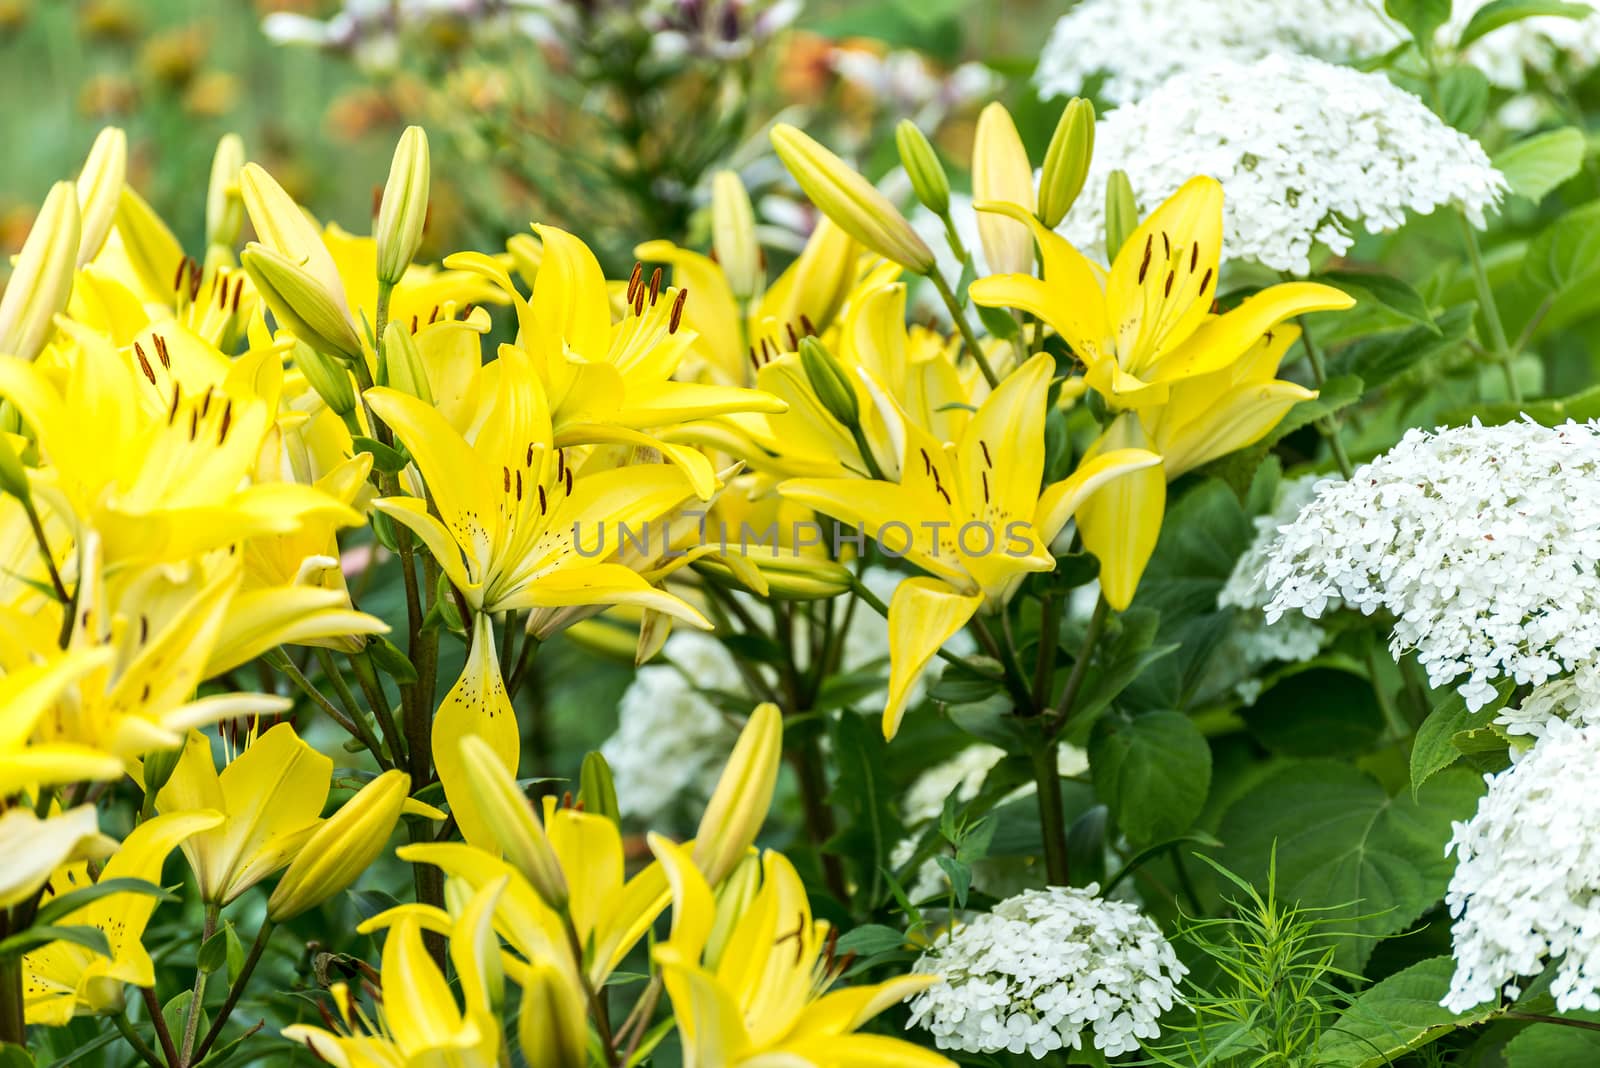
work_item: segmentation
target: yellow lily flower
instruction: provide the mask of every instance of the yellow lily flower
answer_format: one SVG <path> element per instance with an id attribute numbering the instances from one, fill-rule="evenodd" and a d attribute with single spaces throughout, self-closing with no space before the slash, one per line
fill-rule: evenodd
<path id="1" fill-rule="evenodd" d="M 1159 463 L 1159 456 L 1144 450 L 1119 448 L 1084 463 L 1067 479 L 1042 489 L 1046 396 L 1055 363 L 1048 354 L 1038 354 L 1002 381 L 972 416 L 955 445 L 944 445 L 906 419 L 899 482 L 853 479 L 791 479 L 778 487 L 783 496 L 858 527 L 879 541 L 886 551 L 905 558 L 935 577 L 907 579 L 898 586 L 888 607 L 891 650 L 889 695 L 884 717 L 885 737 L 894 736 L 915 680 L 936 651 L 982 608 L 1002 605 L 1028 573 L 1052 570 L 1056 563 L 1047 548 L 1088 495 L 1115 478 Z"/>
<path id="2" fill-rule="evenodd" d="M 333 762 L 300 740 L 290 723 L 280 723 L 254 740 L 218 773 L 209 737 L 191 730 L 171 776 L 156 796 L 156 808 L 162 813 L 207 810 L 222 812 L 223 822 L 215 828 L 192 835 L 181 844 L 206 902 L 224 906 L 255 884 L 287 865 L 317 828 L 330 787 Z"/>
<path id="3" fill-rule="evenodd" d="M 655 863 L 626 879 L 622 837 L 615 823 L 607 817 L 559 806 L 549 797 L 543 805 L 543 829 L 569 890 L 570 917 L 585 959 L 573 962 L 564 921 L 514 866 L 496 857 L 492 840 L 486 847 L 457 843 L 402 845 L 396 854 L 410 863 L 433 864 L 471 894 L 506 879 L 505 891 L 495 912 L 495 927 L 523 961 L 549 960 L 584 973 L 592 985 L 599 988 L 645 934 L 671 900 L 663 869 Z M 367 922 L 374 926 L 384 921 L 382 915 Z"/>
<path id="4" fill-rule="evenodd" d="M 692 371 L 722 385 L 743 386 L 753 381 L 758 368 L 776 355 L 796 350 L 798 338 L 827 332 L 857 280 L 862 249 L 832 221 L 824 219 L 814 229 L 798 258 L 756 299 L 740 303 L 723 265 L 710 257 L 659 239 L 636 246 L 635 254 L 642 261 L 670 264 L 675 286 L 692 294 L 684 309 L 684 319 L 696 336 L 690 347 Z"/>
<path id="5" fill-rule="evenodd" d="M 1223 192 L 1219 182 L 1204 176 L 1193 178 L 1140 224 L 1118 253 L 1108 274 L 1100 270 L 1063 238 L 1047 229 L 1021 206 L 997 202 L 979 203 L 978 209 L 1012 217 L 1031 226 L 1044 263 L 1042 279 L 1019 273 L 991 276 L 974 282 L 969 291 L 976 304 L 1020 309 L 1036 315 L 1062 336 L 1088 368 L 1087 381 L 1114 408 L 1138 408 L 1166 401 L 1170 384 L 1229 366 L 1278 323 L 1307 312 L 1348 309 L 1355 302 L 1348 294 L 1329 286 L 1301 281 L 1264 288 L 1224 315 L 1213 316 L 1222 240 Z"/>
<path id="6" fill-rule="evenodd" d="M 64 1025 L 74 1016 L 122 1012 L 126 985 L 150 987 L 155 983 L 153 963 L 141 943 L 145 927 L 158 901 L 146 893 L 117 892 L 98 898 L 62 918 L 61 924 L 95 927 L 105 934 L 112 956 L 104 957 L 77 943 L 55 941 L 26 954 L 23 961 L 25 1017 L 29 1024 Z M 224 818 L 216 812 L 192 812 L 159 816 L 143 822 L 130 833 L 93 882 L 130 877 L 158 884 L 164 863 L 171 851 L 191 835 L 216 827 Z M 58 870 L 51 880 L 52 897 L 91 884 L 86 866 L 80 862 Z"/>
<path id="7" fill-rule="evenodd" d="M 97 813 L 93 805 L 86 804 L 42 819 L 29 807 L 14 807 L 0 815 L 0 855 L 8 859 L 0 874 L 0 908 L 8 908 L 32 897 L 50 878 L 56 869 L 73 862 L 102 859 L 116 850 L 119 843 L 98 831 Z"/>
<path id="8" fill-rule="evenodd" d="M 1279 324 L 1228 367 L 1171 383 L 1168 402 L 1119 415 L 1085 454 L 1090 459 L 1112 449 L 1143 448 L 1160 454 L 1163 463 L 1102 487 L 1080 507 L 1076 521 L 1086 549 L 1101 560 L 1101 590 L 1110 606 L 1122 611 L 1131 602 L 1156 544 L 1164 513 L 1167 484 L 1200 465 L 1257 442 L 1276 426 L 1295 404 L 1317 397 L 1316 391 L 1274 377 L 1285 353 L 1300 335 L 1299 327 Z"/>
<path id="9" fill-rule="evenodd" d="M 408 911 L 390 916 L 381 962 L 381 998 L 371 1014 L 353 1012 L 350 994 L 344 984 L 336 984 L 332 991 L 345 1033 L 299 1024 L 283 1028 L 283 1037 L 303 1044 L 320 1059 L 339 1068 L 399 1068 L 433 1066 L 456 1068 L 500 1068 L 503 1039 L 486 974 L 498 965 L 499 946 L 489 927 L 504 884 L 487 886 L 475 893 L 453 925 L 446 915 L 444 931 L 450 935 L 450 953 L 461 981 L 465 1007 L 460 1007 L 447 979 L 425 948 L 422 931 L 439 927 Z"/>
<path id="10" fill-rule="evenodd" d="M 121 761 L 91 746 L 69 741 L 32 741 L 42 719 L 61 698 L 65 689 L 110 661 L 110 650 L 97 649 L 66 654 L 40 663 L 15 668 L 0 676 L 0 708 L 6 713 L 0 721 L 0 799 L 43 786 L 51 786 L 80 781 L 116 780 L 123 772 Z"/>
<path id="11" fill-rule="evenodd" d="M 731 920 L 718 915 L 719 903 L 686 848 L 651 834 L 650 844 L 671 883 L 674 908 L 671 937 L 654 949 L 682 1038 L 685 1068 L 735 1068 L 782 1064 L 803 1068 L 875 1068 L 881 1066 L 951 1068 L 953 1061 L 902 1039 L 856 1033 L 870 1018 L 938 981 L 937 975 L 909 975 L 870 986 L 828 990 L 843 969 L 830 952 L 832 931 L 828 922 L 814 919 L 803 884 L 791 863 L 775 851 L 761 854 L 761 888 L 749 899 L 723 898 L 742 906 Z M 726 935 L 711 946 L 713 927 L 726 927 Z"/>
<path id="12" fill-rule="evenodd" d="M 292 483 L 253 483 L 250 478 L 273 420 L 280 372 L 271 353 L 239 359 L 221 386 L 187 395 L 176 381 L 164 397 L 138 387 L 155 385 L 153 366 L 146 383 L 135 363 L 128 362 L 99 337 L 86 336 L 62 357 L 66 364 L 60 377 L 16 358 L 0 358 L 0 396 L 12 402 L 36 435 L 47 466 L 35 472 L 35 491 L 60 513 L 98 531 L 107 563 L 179 560 L 253 536 L 292 532 L 309 513 L 332 512 L 354 525 L 360 516 L 313 488 Z"/>

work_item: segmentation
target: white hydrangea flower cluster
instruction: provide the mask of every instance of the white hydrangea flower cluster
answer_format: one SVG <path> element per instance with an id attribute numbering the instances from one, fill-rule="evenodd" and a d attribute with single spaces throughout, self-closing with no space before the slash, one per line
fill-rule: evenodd
<path id="1" fill-rule="evenodd" d="M 1254 261 L 1276 270 L 1308 274 L 1313 247 L 1319 243 L 1338 255 L 1352 247 L 1352 225 L 1376 233 L 1399 228 L 1410 212 L 1426 214 L 1444 205 L 1458 206 L 1481 229 L 1485 210 L 1495 207 L 1508 186 L 1476 141 L 1443 123 L 1422 101 L 1379 74 L 1361 72 L 1308 57 L 1275 55 L 1250 64 L 1223 63 L 1195 73 L 1179 74 L 1137 103 L 1114 109 L 1099 122 L 1090 177 L 1060 231 L 1088 255 L 1103 258 L 1105 182 L 1112 170 L 1126 171 L 1142 208 L 1148 212 L 1197 173 L 1220 180 L 1225 192 L 1225 253 L 1230 259 Z"/>
<path id="2" fill-rule="evenodd" d="M 1461 54 L 1464 59 L 1481 70 L 1492 84 L 1511 91 L 1526 88 L 1529 73 L 1545 76 L 1561 73 L 1580 74 L 1600 64 L 1600 12 L 1576 19 L 1558 16 L 1537 16 L 1518 20 L 1496 29 L 1469 45 Z M 1449 23 L 1441 30 L 1440 37 L 1449 42 L 1456 41 L 1471 19 L 1489 0 L 1456 0 Z M 1577 0 L 1593 8 L 1600 8 L 1593 0 Z"/>
<path id="3" fill-rule="evenodd" d="M 1249 548 L 1240 556 L 1217 598 L 1219 609 L 1238 608 L 1233 629 L 1217 659 L 1228 664 L 1233 674 L 1245 677 L 1234 687 L 1243 701 L 1252 704 L 1260 692 L 1260 680 L 1252 677 L 1258 669 L 1270 663 L 1306 661 L 1318 655 L 1328 635 L 1319 623 L 1301 614 L 1288 615 L 1270 623 L 1263 613 L 1272 596 L 1264 578 L 1269 556 L 1282 528 L 1294 521 L 1304 507 L 1312 500 L 1325 477 L 1313 474 L 1281 482 L 1272 512 L 1254 518 L 1256 535 Z"/>
<path id="4" fill-rule="evenodd" d="M 698 811 L 709 798 L 737 736 L 737 730 L 703 691 L 716 690 L 742 692 L 744 683 L 730 654 L 718 640 L 698 631 L 677 631 L 666 641 L 662 654 L 667 663 L 640 667 L 618 705 L 618 730 L 601 745 L 601 752 L 613 770 L 621 815 L 652 825 L 671 823 L 675 814 Z"/>
<path id="5" fill-rule="evenodd" d="M 1314 618 L 1339 600 L 1368 614 L 1383 608 L 1396 618 L 1390 648 L 1397 653 L 1414 648 L 1434 688 L 1455 680 L 1470 709 L 1477 710 L 1493 698 L 1496 678 L 1537 685 L 1591 662 L 1600 651 L 1600 432 L 1600 423 L 1570 423 L 1550 429 L 1528 421 L 1487 428 L 1475 421 L 1467 427 L 1408 432 L 1390 452 L 1359 468 L 1349 482 L 1321 486 L 1317 498 L 1283 532 L 1269 559 L 1265 582 L 1276 591 L 1266 610 L 1270 621 L 1294 609 Z"/>
<path id="6" fill-rule="evenodd" d="M 1494 720 L 1509 735 L 1541 738 L 1552 721 L 1565 720 L 1581 726 L 1600 725 L 1600 664 L 1590 662 L 1581 666 L 1572 674 L 1555 679 L 1535 688 L 1517 707 L 1503 709 Z"/>
<path id="7" fill-rule="evenodd" d="M 1600 725 L 1547 720 L 1542 737 L 1527 751 L 1514 755 L 1512 767 L 1486 778 L 1490 788 L 1470 821 L 1456 824 L 1449 847 L 1459 859 L 1445 900 L 1455 921 L 1451 930 L 1456 968 L 1450 990 L 1440 1004 L 1456 1012 L 1493 1000 L 1516 979 L 1540 974 L 1547 959 L 1561 958 L 1550 989 L 1559 1010 L 1600 1010 Z"/>
<path id="8" fill-rule="evenodd" d="M 1058 20 L 1039 58 L 1035 82 L 1042 97 L 1079 95 L 1094 77 L 1104 75 L 1098 96 L 1118 105 L 1139 100 L 1173 74 L 1223 60 L 1247 63 L 1271 54 L 1301 53 L 1339 62 L 1385 53 L 1404 39 L 1404 31 L 1381 13 L 1382 5 L 1338 0 L 1193 0 L 1178 6 L 1162 0 L 1082 0 Z"/>
<path id="9" fill-rule="evenodd" d="M 1109 1057 L 1136 1050 L 1140 1040 L 1159 1036 L 1158 1018 L 1178 1001 L 1178 984 L 1187 971 L 1155 923 L 1131 904 L 1099 898 L 1097 885 L 1081 888 L 1054 887 L 1026 891 L 995 906 L 994 910 L 941 937 L 917 962 L 914 971 L 940 973 L 942 980 L 913 999 L 910 1026 L 926 1027 L 940 1048 L 976 1053 L 1025 1052 L 1040 1060 L 1062 1048 L 1081 1049 L 1087 1031 L 1095 1047 Z"/>

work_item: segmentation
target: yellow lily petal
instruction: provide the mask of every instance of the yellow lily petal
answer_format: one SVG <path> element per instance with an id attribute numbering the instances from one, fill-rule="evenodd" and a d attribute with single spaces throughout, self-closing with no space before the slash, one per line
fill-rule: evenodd
<path id="1" fill-rule="evenodd" d="M 1088 497 L 1110 482 L 1161 465 L 1162 457 L 1151 450 L 1134 448 L 1113 448 L 1084 458 L 1070 477 L 1050 486 L 1039 499 L 1035 525 L 1041 539 L 1047 544 L 1052 541 Z"/>
<path id="2" fill-rule="evenodd" d="M 82 805 L 46 819 L 40 819 L 29 807 L 15 807 L 0 815 L 0 855 L 6 856 L 6 864 L 0 872 L 0 908 L 8 908 L 30 897 L 46 883 L 57 868 L 73 860 L 102 858 L 117 849 L 117 843 L 99 832 L 96 811 L 92 805 Z"/>
<path id="3" fill-rule="evenodd" d="M 609 346 L 611 321 L 604 274 L 589 247 L 572 234 L 553 226 L 535 225 L 533 229 L 543 243 L 543 258 L 533 284 L 531 305 L 540 333 L 539 337 L 524 340 L 525 344 L 543 348 L 545 358 L 552 362 L 562 357 L 562 342 L 591 362 L 603 360 Z"/>
<path id="4" fill-rule="evenodd" d="M 904 580 L 896 588 L 889 605 L 888 624 L 891 651 L 888 699 L 884 712 L 883 727 L 885 738 L 893 738 L 903 717 L 912 687 L 927 664 L 942 646 L 974 616 L 983 601 L 982 593 L 965 594 L 936 579 L 918 577 Z"/>
<path id="5" fill-rule="evenodd" d="M 1158 539 L 1166 496 L 1166 474 L 1159 466 L 1149 465 L 1113 479 L 1092 492 L 1078 507 L 1076 519 L 1085 547 L 1100 560 L 1100 590 L 1108 603 L 1120 612 L 1131 602 Z M 1086 461 L 1151 447 L 1137 413 L 1126 413 L 1117 419 L 1086 454 Z"/>
<path id="6" fill-rule="evenodd" d="M 726 1068 L 740 1063 L 741 1056 L 750 1043 L 739 1007 L 711 974 L 669 945 L 658 945 L 654 954 L 675 1013 L 682 1042 L 684 1068 Z"/>
<path id="7" fill-rule="evenodd" d="M 1145 219 L 1124 244 L 1110 270 L 1105 287 L 1109 307 L 1126 311 L 1125 318 L 1113 323 L 1120 366 L 1138 376 L 1190 336 L 1208 312 L 1215 291 L 1222 244 L 1223 191 L 1219 181 L 1199 175 L 1191 179 Z"/>
<path id="8" fill-rule="evenodd" d="M 647 836 L 648 845 L 662 868 L 672 896 L 673 909 L 669 944 L 687 960 L 698 960 L 705 948 L 715 920 L 715 902 L 711 886 L 694 862 L 692 845 L 681 845 L 651 831 Z"/>
<path id="9" fill-rule="evenodd" d="M 1160 373 L 1166 378 L 1176 378 L 1213 371 L 1229 365 L 1254 346 L 1268 330 L 1286 319 L 1311 312 L 1349 309 L 1356 300 L 1344 291 L 1323 284 L 1307 282 L 1291 282 L 1271 286 L 1247 298 L 1237 307 L 1223 315 L 1210 318 L 1198 326 L 1183 344 L 1164 356 L 1160 363 Z"/>
<path id="10" fill-rule="evenodd" d="M 486 613 L 478 613 L 473 622 L 473 635 L 463 672 L 438 709 L 432 727 L 432 742 L 438 777 L 466 841 L 492 851 L 496 848 L 493 831 L 480 813 L 465 778 L 470 773 L 460 752 L 461 739 L 473 734 L 485 740 L 514 778 L 520 758 L 520 734 L 500 671 L 490 619 Z"/>

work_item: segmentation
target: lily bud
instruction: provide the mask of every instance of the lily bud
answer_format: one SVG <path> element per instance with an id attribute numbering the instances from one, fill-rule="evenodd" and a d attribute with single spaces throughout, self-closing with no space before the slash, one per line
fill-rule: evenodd
<path id="1" fill-rule="evenodd" d="M 24 502 L 31 498 L 31 490 L 25 467 L 18 451 L 12 440 L 13 436 L 4 429 L 0 429 L 0 492 L 9 494 Z"/>
<path id="2" fill-rule="evenodd" d="M 1054 229 L 1062 220 L 1083 188 L 1092 159 L 1095 128 L 1095 113 L 1091 101 L 1075 97 L 1068 104 L 1062 113 L 1046 152 L 1039 188 L 1038 218 L 1048 228 Z"/>
<path id="3" fill-rule="evenodd" d="M 522 874 L 551 908 L 564 912 L 569 900 L 567 881 L 547 836 L 529 801 L 490 744 L 474 734 L 461 739 L 460 749 L 468 774 L 467 783 L 474 801 L 508 862 Z"/>
<path id="4" fill-rule="evenodd" d="M 361 343 L 347 314 L 334 295 L 321 285 L 316 276 L 285 255 L 252 241 L 242 254 L 241 261 L 260 294 L 282 327 L 323 354 L 351 361 L 363 358 Z"/>
<path id="5" fill-rule="evenodd" d="M 240 187 L 240 173 L 246 162 L 244 143 L 237 134 L 229 133 L 220 138 L 214 154 L 209 180 L 206 205 L 206 238 L 208 246 L 231 249 L 238 241 L 244 222 L 244 204 Z"/>
<path id="6" fill-rule="evenodd" d="M 800 361 L 813 391 L 824 408 L 846 428 L 858 426 L 860 418 L 859 401 L 844 369 L 823 343 L 812 337 L 802 338 L 799 345 Z"/>
<path id="7" fill-rule="evenodd" d="M 763 878 L 763 865 L 759 854 L 748 853 L 738 863 L 715 895 L 715 913 L 701 961 L 707 969 L 715 970 L 728 946 L 728 940 L 761 889 Z"/>
<path id="8" fill-rule="evenodd" d="M 53 330 L 54 316 L 65 308 L 72 290 L 80 232 L 80 216 L 76 191 L 71 182 L 57 182 L 48 195 L 23 246 L 15 268 L 0 303 L 0 353 L 32 361 L 36 357 Z"/>
<path id="9" fill-rule="evenodd" d="M 342 281 L 336 265 L 317 228 L 288 193 L 259 164 L 247 163 L 239 171 L 239 186 L 244 205 L 261 245 L 279 254 L 316 280 L 332 304 L 343 313 L 347 303 Z"/>
<path id="10" fill-rule="evenodd" d="M 300 370 L 314 390 L 337 416 L 343 419 L 354 411 L 356 404 L 354 385 L 349 372 L 343 364 L 322 354 L 304 341 L 296 341 L 293 354 L 294 365 Z"/>
<path id="11" fill-rule="evenodd" d="M 1130 180 L 1126 172 L 1119 169 L 1111 172 L 1107 179 L 1105 212 L 1106 234 L 1106 253 L 1108 261 L 1114 260 L 1123 245 L 1139 224 L 1138 210 Z"/>
<path id="12" fill-rule="evenodd" d="M 999 201 L 1017 205 L 1031 214 L 1036 207 L 1032 167 L 1015 125 L 1008 111 L 998 103 L 991 103 L 980 112 L 973 149 L 972 180 L 974 202 Z M 1032 273 L 1034 244 L 1032 233 L 1025 224 L 997 213 L 987 212 L 978 216 L 979 235 L 989 269 L 992 273 Z"/>
<path id="13" fill-rule="evenodd" d="M 399 818 L 409 792 L 410 776 L 392 769 L 372 780 L 318 827 L 289 866 L 268 899 L 268 916 L 274 923 L 285 921 L 318 905 L 347 889 L 382 853 Z"/>
<path id="14" fill-rule="evenodd" d="M 757 239 L 754 212 L 747 190 L 738 175 L 731 171 L 721 171 L 714 176 L 712 186 L 712 230 L 713 250 L 736 300 L 743 302 L 751 299 L 762 289 L 765 279 L 761 250 Z"/>
<path id="15" fill-rule="evenodd" d="M 92 146 L 76 185 L 81 221 L 81 233 L 75 264 L 80 267 L 94 258 L 100 250 L 115 218 L 126 176 L 127 142 L 125 132 L 115 127 L 104 127 Z"/>
<path id="16" fill-rule="evenodd" d="M 899 157 L 911 182 L 914 193 L 922 204 L 941 219 L 949 214 L 950 187 L 947 174 L 932 145 L 926 136 L 915 123 L 908 119 L 900 122 L 896 128 L 895 139 Z"/>
<path id="17" fill-rule="evenodd" d="M 578 799 L 584 811 L 610 819 L 615 823 L 620 821 L 620 811 L 611 770 L 608 763 L 599 751 L 591 751 L 585 757 L 581 766 Z"/>
<path id="18" fill-rule="evenodd" d="M 770 135 L 779 159 L 817 208 L 864 247 L 917 274 L 927 275 L 936 265 L 932 251 L 891 202 L 867 180 L 830 151 L 792 125 L 779 124 Z"/>
<path id="19" fill-rule="evenodd" d="M 144 792 L 147 796 L 153 796 L 161 791 L 171 778 L 184 754 L 184 746 L 175 746 L 170 748 L 154 750 L 145 754 L 142 760 L 142 777 Z"/>
<path id="20" fill-rule="evenodd" d="M 751 544 L 726 557 L 708 556 L 694 562 L 694 569 L 722 580 L 744 586 L 761 596 L 784 600 L 815 600 L 835 597 L 851 589 L 852 575 L 850 569 L 839 563 L 817 556 L 802 554 L 791 548 L 770 548 Z"/>
<path id="21" fill-rule="evenodd" d="M 378 384 L 388 386 L 431 405 L 434 401 L 429 380 L 419 351 L 412 336 L 401 323 L 390 321 L 385 330 L 378 369 Z"/>
<path id="22" fill-rule="evenodd" d="M 430 163 L 428 141 L 423 128 L 413 125 L 403 132 L 395 150 L 388 179 L 383 191 L 374 231 L 377 249 L 377 273 L 380 284 L 392 286 L 400 281 L 415 255 L 420 244 L 427 215 L 430 191 Z"/>
<path id="23" fill-rule="evenodd" d="M 698 826 L 693 855 L 694 863 L 712 886 L 719 884 L 747 854 L 769 812 L 782 756 L 782 714 L 774 703 L 764 703 L 756 707 L 740 736 Z"/>
<path id="24" fill-rule="evenodd" d="M 588 1062 L 587 1054 L 589 1037 L 585 1000 L 576 977 L 546 960 L 536 959 L 529 963 L 524 983 L 518 1026 L 519 1042 L 524 1061 L 531 1068 L 583 1068 Z"/>

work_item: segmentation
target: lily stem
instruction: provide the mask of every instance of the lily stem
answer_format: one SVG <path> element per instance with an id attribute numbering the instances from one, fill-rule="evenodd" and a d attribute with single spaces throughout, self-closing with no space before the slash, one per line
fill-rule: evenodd
<path id="1" fill-rule="evenodd" d="M 1070 864 L 1067 842 L 1067 833 L 1056 753 L 1054 744 L 1048 742 L 1040 746 L 1031 754 L 1040 816 L 1047 878 L 1051 885 L 1070 886 Z"/>
<path id="2" fill-rule="evenodd" d="M 350 719 L 317 688 L 282 650 L 276 650 L 266 658 L 279 670 L 283 671 L 297 687 L 331 718 L 372 752 L 379 764 L 386 769 L 391 766 L 386 757 L 382 746 L 360 718 Z"/>
<path id="3" fill-rule="evenodd" d="M 1342 443 L 1339 427 L 1332 415 L 1319 418 L 1315 424 L 1319 432 L 1327 443 L 1339 469 L 1345 479 L 1351 478 L 1354 471 L 1353 465 Z M 1297 318 L 1301 329 L 1301 342 L 1307 354 L 1315 384 L 1320 389 L 1326 384 L 1327 378 L 1325 362 L 1320 348 L 1315 341 L 1305 317 Z"/>
<path id="4" fill-rule="evenodd" d="M 56 595 L 63 605 L 68 605 L 72 599 L 66 588 L 55 562 L 39 517 L 31 496 L 23 496 L 19 498 L 26 514 L 36 542 L 45 564 Z"/>
<path id="5" fill-rule="evenodd" d="M 202 1061 L 220 1036 L 267 947 L 274 924 L 270 919 L 264 921 L 240 970 L 230 987 L 227 995 L 214 1020 L 194 1052 L 192 1063 L 197 1064 Z M 159 1020 L 159 1009 L 155 1014 Z"/>
<path id="6" fill-rule="evenodd" d="M 953 291 L 941 272 L 935 266 L 927 276 L 937 291 L 961 334 L 966 347 L 973 357 L 991 388 L 998 387 L 999 379 L 989 362 L 970 324 Z"/>
<path id="7" fill-rule="evenodd" d="M 192 995 L 184 1017 L 184 1027 L 182 1041 L 179 1051 L 182 1065 L 191 1064 L 190 1055 L 193 1049 L 209 972 L 205 968 L 197 965 Z M 209 902 L 206 906 L 201 941 L 201 950 L 216 933 L 220 907 Z"/>
<path id="8" fill-rule="evenodd" d="M 1509 397 L 1514 404 L 1522 404 L 1523 398 L 1516 377 L 1512 354 L 1484 263 L 1474 228 L 1459 210 L 1456 215 L 1468 256 L 1479 301 L 1479 307 L 1488 330 L 1491 352 L 1501 365 Z"/>
<path id="9" fill-rule="evenodd" d="M 18 955 L 0 961 L 0 1042 L 20 1045 L 24 1044 L 26 1030 L 23 995 L 22 957 Z M 1 934 L 11 929 L 8 923 Z"/>
<path id="10" fill-rule="evenodd" d="M 154 1068 L 168 1068 L 153 1048 L 139 1035 L 125 1015 L 119 1014 L 112 1018 L 118 1030 L 129 1045 L 145 1063 Z"/>
<path id="11" fill-rule="evenodd" d="M 1046 730 L 1046 737 L 1051 743 L 1070 717 L 1087 676 L 1088 666 L 1101 636 L 1110 610 L 1109 604 L 1102 596 L 1097 602 L 1086 628 L 1084 641 L 1076 658 L 1061 697 L 1050 714 Z"/>
<path id="12" fill-rule="evenodd" d="M 608 1066 L 615 1068 L 620 1064 L 614 1042 L 607 1007 L 600 993 L 592 983 L 585 968 L 582 944 L 570 915 L 565 914 L 563 920 L 575 969 L 589 1004 L 590 1014 L 596 1027 Z"/>
<path id="13" fill-rule="evenodd" d="M 160 1004 L 152 988 L 144 987 L 139 990 L 157 1036 L 162 1052 L 171 1068 L 182 1068 L 183 1063 L 179 1056 L 172 1036 Z"/>

